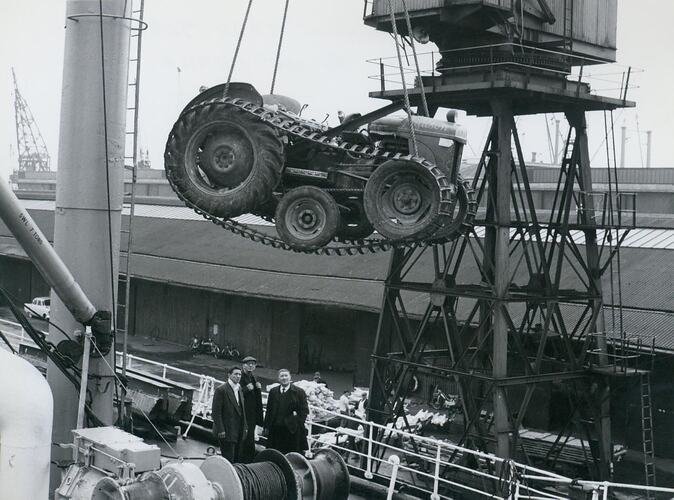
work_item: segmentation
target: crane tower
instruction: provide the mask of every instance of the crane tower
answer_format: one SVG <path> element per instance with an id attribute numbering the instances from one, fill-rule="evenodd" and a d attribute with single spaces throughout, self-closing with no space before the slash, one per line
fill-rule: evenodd
<path id="1" fill-rule="evenodd" d="M 24 172 L 29 171 L 46 172 L 51 170 L 50 165 L 51 159 L 46 144 L 37 124 L 26 101 L 19 91 L 17 80 L 14 68 L 12 68 L 12 72 L 14 87 L 15 122 L 16 126 L 17 146 L 18 172 Z"/>

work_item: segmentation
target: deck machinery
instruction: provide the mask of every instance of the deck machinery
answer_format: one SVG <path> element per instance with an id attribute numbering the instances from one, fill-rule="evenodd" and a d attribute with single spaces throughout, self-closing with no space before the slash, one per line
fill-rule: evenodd
<path id="1" fill-rule="evenodd" d="M 386 423 L 402 418 L 413 376 L 451 379 L 457 386 L 465 419 L 461 442 L 499 455 L 554 467 L 564 462 L 565 448 L 571 436 L 582 439 L 586 475 L 606 479 L 611 476 L 613 459 L 609 406 L 610 384 L 605 374 L 621 363 L 604 326 L 602 278 L 616 252 L 618 228 L 623 235 L 634 222 L 634 199 L 621 193 L 593 193 L 585 112 L 634 106 L 626 100 L 627 82 L 617 99 L 595 95 L 581 76 L 588 66 L 615 62 L 617 0 L 460 0 L 376 0 L 366 3 L 365 23 L 379 30 L 399 34 L 413 44 L 433 42 L 441 50 L 430 54 L 433 66 L 426 72 L 411 70 L 413 81 L 406 90 L 387 81 L 399 68 L 380 61 L 380 88 L 369 96 L 397 101 L 408 95 L 413 105 L 421 105 L 425 96 L 432 116 L 440 107 L 464 110 L 471 115 L 492 117 L 492 125 L 470 188 L 476 193 L 479 208 L 474 228 L 450 242 L 393 251 L 374 349 L 370 399 L 370 417 Z M 550 112 L 564 113 L 570 127 L 552 209 L 543 211 L 535 206 L 515 120 L 515 116 Z M 551 429 L 558 437 L 542 451 L 531 448 L 519 434 L 525 426 Z M 584 245 L 579 247 L 570 234 L 579 230 L 584 233 Z"/>

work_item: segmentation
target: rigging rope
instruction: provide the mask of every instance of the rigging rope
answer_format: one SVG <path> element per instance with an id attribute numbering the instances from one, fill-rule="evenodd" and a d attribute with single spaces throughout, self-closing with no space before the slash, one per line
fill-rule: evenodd
<path id="1" fill-rule="evenodd" d="M 238 57 L 240 48 L 247 24 L 250 12 L 254 0 L 249 0 L 249 1 L 240 32 L 235 51 L 230 68 L 228 76 L 223 93 L 223 98 L 227 97 L 231 80 L 233 73 Z"/>
<path id="2" fill-rule="evenodd" d="M 405 75 L 403 67 L 402 57 L 400 47 L 398 44 L 398 32 L 392 0 L 388 0 L 389 13 L 393 31 L 400 73 L 402 86 L 403 86 L 405 109 L 407 115 L 411 138 L 412 138 L 413 152 L 414 156 L 419 156 L 415 130 L 413 124 L 412 113 L 407 85 L 405 79 Z"/>
<path id="3" fill-rule="evenodd" d="M 99 0 L 99 18 L 100 40 L 101 68 L 101 73 L 102 95 L 104 144 L 107 204 L 108 234 L 109 265 L 110 277 L 112 322 L 113 339 L 116 333 L 115 275 L 114 273 L 113 250 L 112 222 L 111 211 L 110 169 L 108 135 L 107 102 L 106 73 L 105 70 L 105 50 L 103 20 L 103 1 Z"/>
<path id="4" fill-rule="evenodd" d="M 607 116 L 606 110 L 603 111 L 604 118 L 606 153 L 609 196 L 608 204 L 609 214 L 609 225 L 613 226 L 613 211 L 611 167 L 611 160 L 609 146 L 609 136 Z M 609 279 L 611 303 L 612 330 L 615 331 L 616 324 L 615 309 L 615 295 L 613 269 L 613 258 L 609 262 L 610 281 Z M 611 255 L 613 251 L 613 240 L 610 228 L 608 240 L 609 246 L 609 255 Z"/>
<path id="5" fill-rule="evenodd" d="M 9 341 L 5 335 L 1 330 L 0 333 L 0 337 L 6 344 L 9 348 L 10 350 L 13 354 L 17 354 L 17 352 Z"/>
<path id="6" fill-rule="evenodd" d="M 618 245 L 615 258 L 616 260 L 618 271 L 618 291 L 619 313 L 619 323 L 621 334 L 621 342 L 624 344 L 626 337 L 624 330 L 624 319 L 622 301 L 622 290 L 621 267 L 621 245 Z M 617 168 L 617 158 L 613 110 L 611 110 L 611 132 L 613 151 L 613 164 L 615 187 L 616 193 L 619 193 L 619 186 Z M 622 208 L 618 204 L 618 211 Z"/>
<path id="7" fill-rule="evenodd" d="M 181 459 L 183 458 L 179 454 L 171 445 L 165 438 L 160 431 L 151 420 L 149 416 L 145 412 L 142 408 L 136 407 L 147 421 L 153 429 L 170 450 L 173 453 Z M 114 377 L 119 385 L 125 393 L 130 392 L 128 388 L 120 378 L 115 371 L 110 365 L 97 346 L 96 342 L 92 342 L 91 344 L 99 354 L 107 367 L 112 371 Z M 116 365 L 116 361 L 114 364 Z"/>
<path id="8" fill-rule="evenodd" d="M 402 0 L 402 4 L 405 16 L 410 44 L 413 54 L 421 96 L 422 108 L 425 116 L 430 117 L 430 116 L 424 85 L 422 79 L 418 57 L 412 33 L 411 19 L 406 4 L 406 0 Z"/>
<path id="9" fill-rule="evenodd" d="M 270 94 L 274 94 L 275 85 L 276 81 L 278 68 L 286 25 L 288 9 L 290 0 L 286 0 L 285 5 L 282 23 L 279 39 L 276 56 L 275 63 L 271 85 Z"/>

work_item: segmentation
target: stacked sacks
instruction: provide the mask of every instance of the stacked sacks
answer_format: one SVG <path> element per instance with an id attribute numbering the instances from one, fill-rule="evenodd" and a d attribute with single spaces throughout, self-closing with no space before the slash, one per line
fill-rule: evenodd
<path id="1" fill-rule="evenodd" d="M 296 386 L 300 388 L 305 392 L 310 409 L 312 420 L 326 420 L 332 418 L 332 414 L 327 413 L 323 410 L 338 412 L 338 407 L 337 402 L 334 398 L 334 393 L 323 384 L 320 384 L 313 381 L 303 380 L 292 383 Z M 280 385 L 275 383 L 267 386 L 265 390 L 269 391 L 278 385 Z"/>

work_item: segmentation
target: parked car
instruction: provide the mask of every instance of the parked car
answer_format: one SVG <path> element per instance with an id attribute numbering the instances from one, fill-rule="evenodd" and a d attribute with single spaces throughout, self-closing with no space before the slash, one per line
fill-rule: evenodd
<path id="1" fill-rule="evenodd" d="M 48 320 L 50 316 L 50 297 L 37 297 L 33 299 L 31 303 L 24 303 L 24 312 L 29 318 L 34 317 L 38 317 L 43 319 Z"/>

